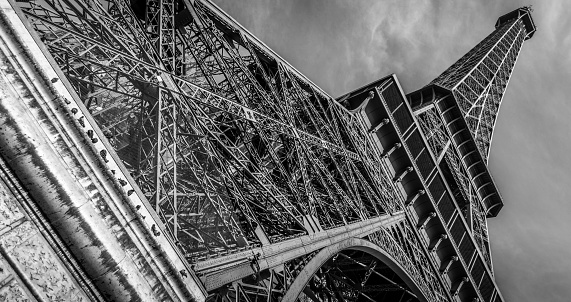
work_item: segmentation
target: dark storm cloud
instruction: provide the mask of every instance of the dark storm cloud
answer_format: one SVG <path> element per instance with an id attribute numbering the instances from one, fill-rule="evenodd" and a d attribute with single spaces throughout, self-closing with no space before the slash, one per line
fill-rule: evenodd
<path id="1" fill-rule="evenodd" d="M 505 206 L 498 217 L 490 220 L 493 258 L 497 281 L 507 301 L 569 301 L 571 296 L 571 237 L 567 234 L 571 226 L 571 204 L 569 200 L 571 181 L 571 119 L 571 33 L 571 18 L 566 17 L 571 10 L 571 1 L 535 1 L 533 17 L 539 29 L 533 39 L 525 42 L 504 99 L 494 135 L 490 160 L 490 168 L 504 198 Z M 335 97 L 391 73 L 396 73 L 406 91 L 412 91 L 426 84 L 492 31 L 494 23 L 500 15 L 530 3 L 518 0 L 498 1 L 419 1 L 415 0 L 357 1 L 323 0 L 319 1 L 217 0 L 221 7 L 313 81 Z"/>

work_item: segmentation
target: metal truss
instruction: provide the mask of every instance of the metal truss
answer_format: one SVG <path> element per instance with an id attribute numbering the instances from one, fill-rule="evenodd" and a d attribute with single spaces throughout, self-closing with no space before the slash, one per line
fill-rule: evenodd
<path id="1" fill-rule="evenodd" d="M 433 103 L 415 112 L 418 123 L 424 134 L 430 147 L 432 152 L 437 158 L 439 162 L 447 151 L 449 147 L 449 138 L 444 125 Z M 435 103 L 439 101 L 436 99 Z"/>
<path id="2" fill-rule="evenodd" d="M 411 274 L 416 283 L 422 285 L 419 287 L 425 291 L 423 293 L 428 301 L 443 301 L 447 299 L 447 295 L 444 293 L 444 289 L 439 285 L 438 278 L 431 267 L 429 261 L 432 261 L 423 253 L 419 242 L 416 238 L 409 224 L 405 222 L 401 222 L 395 226 L 375 233 L 369 236 L 370 240 L 375 243 L 390 250 L 390 254 Z"/>
<path id="3" fill-rule="evenodd" d="M 253 46 L 237 31 L 224 27 L 199 4 L 190 11 L 192 22 L 174 25 L 173 14 L 183 4 L 161 1 L 140 2 L 147 7 L 143 18 L 121 1 L 63 1 L 21 2 L 21 8 L 45 45 L 105 134 L 117 153 L 189 259 L 196 259 L 224 251 L 237 250 L 375 217 L 399 209 L 393 186 L 385 169 L 372 163 L 378 155 L 363 133 L 357 133 L 361 123 L 345 110 L 269 56 Z"/>
<path id="4" fill-rule="evenodd" d="M 298 278 L 306 279 L 306 284 L 295 300 L 297 301 L 419 301 L 420 297 L 410 290 L 409 286 L 395 273 L 393 269 L 370 254 L 359 250 L 345 250 L 332 255 L 310 276 L 304 276 L 303 269 L 311 265 L 311 261 L 320 257 L 320 250 L 316 250 L 286 262 L 278 267 L 268 270 L 260 270 L 248 277 L 232 283 L 220 288 L 209 297 L 209 301 L 278 301 L 292 297 L 284 295 L 292 288 L 292 282 Z M 443 289 L 438 286 L 437 276 L 431 271 L 428 260 L 424 257 L 405 220 L 392 226 L 380 229 L 366 237 L 369 241 L 381 247 L 403 267 L 422 290 L 423 298 L 429 301 L 442 301 L 447 299 Z M 251 264 L 255 266 L 255 260 Z"/>
<path id="5" fill-rule="evenodd" d="M 449 135 L 443 124 L 436 106 L 416 111 L 420 127 L 426 135 L 427 141 L 438 160 L 441 167 L 449 177 L 447 181 L 452 190 L 464 213 L 464 217 L 469 224 L 472 233 L 477 242 L 478 247 L 490 268 L 492 264 L 489 246 L 489 238 L 487 228 L 486 212 L 479 197 L 476 193 L 473 185 L 463 164 L 452 143 Z M 435 103 L 440 101 L 436 98 Z"/>
<path id="6" fill-rule="evenodd" d="M 431 82 L 451 90 L 455 97 L 479 149 L 487 162 L 494 127 L 501 102 L 510 77 L 522 45 L 527 36 L 526 29 L 521 18 L 503 24 L 438 77 Z"/>
<path id="7" fill-rule="evenodd" d="M 485 161 L 487 161 L 493 130 L 501 101 L 523 42 L 529 36 L 521 16 L 497 26 L 497 29 L 438 77 L 431 83 L 449 89 L 455 98 L 478 149 Z M 415 109 L 415 114 L 433 152 L 438 159 L 440 165 L 450 176 L 448 183 L 455 192 L 456 199 L 464 210 L 464 215 L 480 250 L 490 268 L 492 264 L 490 255 L 486 216 L 486 212 L 482 203 L 482 198 L 477 192 L 476 187 L 467 172 L 468 167 L 464 164 L 457 148 L 465 147 L 452 145 L 452 134 L 447 129 L 446 123 L 441 119 L 444 113 L 439 108 L 439 103 L 444 101 L 445 95 L 434 95 L 430 101 L 425 101 Z"/>
<path id="8" fill-rule="evenodd" d="M 239 35 L 230 41 L 199 6 L 193 11 L 194 21 L 173 31 L 171 15 L 178 4 L 148 1 L 143 19 L 121 1 L 43 1 L 20 3 L 23 12 L 53 58 L 114 149 L 140 188 L 168 229 L 173 238 L 190 262 L 217 256 L 373 218 L 402 209 L 404 198 L 394 186 L 386 165 L 373 164 L 380 154 L 363 131 L 362 122 L 281 64 L 273 62 Z M 233 285 L 226 296 L 257 295 L 261 288 L 273 288 L 269 292 L 283 292 L 288 280 L 303 261 L 283 265 L 283 270 L 272 269 L 269 275 L 255 277 L 256 282 L 241 281 Z"/>
<path id="9" fill-rule="evenodd" d="M 231 27 L 197 1 L 194 6 L 173 1 L 147 1 L 131 7 L 122 1 L 91 1 L 51 0 L 19 3 L 30 24 L 93 118 L 117 154 L 189 262 L 199 264 L 205 261 L 313 234 L 320 234 L 402 211 L 406 198 L 393 182 L 394 173 L 382 159 L 382 153 L 367 133 L 362 119 L 341 106 L 286 65 L 255 45 L 241 32 Z M 381 297 L 415 297 L 397 276 L 372 257 L 361 253 L 342 252 L 320 269 L 299 299 L 318 300 L 327 297 L 343 301 Z M 260 269 L 258 254 L 253 253 L 246 259 L 252 274 L 217 288 L 209 299 L 240 301 L 272 300 L 284 295 L 305 265 L 320 251 L 316 250 L 268 269 Z M 415 282 L 422 282 L 423 293 L 433 298 L 431 286 L 421 279 L 427 270 L 408 262 L 422 257 L 420 249 L 405 257 L 394 237 L 397 233 L 383 233 L 369 238 L 377 244 L 385 244 L 402 266 L 414 270 Z M 342 257 L 353 259 L 339 268 L 334 261 Z"/>
<path id="10" fill-rule="evenodd" d="M 207 1 L 168 0 L 46 0 L 18 2 L 21 12 L 65 78 L 60 79 L 74 89 L 76 98 L 97 124 L 112 149 L 99 151 L 103 162 L 110 153 L 119 157 L 131 177 L 121 181 L 138 189 L 127 192 L 147 200 L 166 227 L 168 234 L 206 285 L 211 301 L 278 301 L 285 299 L 304 301 L 450 300 L 485 297 L 488 301 L 499 294 L 474 248 L 474 244 L 491 269 L 485 207 L 469 173 L 438 106 L 447 96 L 435 96 L 428 105 L 415 108 L 416 122 L 395 79 L 380 81 L 363 94 L 336 102 Z M 520 18 L 504 24 L 434 81 L 452 92 L 481 154 L 487 158 L 497 111 L 526 33 Z M 373 126 L 364 109 L 370 100 L 387 112 L 387 116 Z M 376 135 L 388 124 L 390 139 Z M 454 200 L 460 201 L 462 212 L 457 211 Z M 95 143 L 92 129 L 86 135 Z M 385 140 L 399 141 L 387 147 Z M 471 234 L 465 235 L 466 220 Z M 479 285 L 490 292 L 479 293 Z M 385 257 L 383 263 L 373 252 Z"/>

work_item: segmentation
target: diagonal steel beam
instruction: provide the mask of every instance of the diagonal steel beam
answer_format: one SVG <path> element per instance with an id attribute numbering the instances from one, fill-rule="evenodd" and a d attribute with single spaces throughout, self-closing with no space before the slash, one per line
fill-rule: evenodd
<path id="1" fill-rule="evenodd" d="M 199 262 L 194 265 L 195 272 L 201 276 L 205 286 L 208 291 L 215 289 L 221 286 L 251 275 L 256 273 L 252 267 L 253 258 L 257 258 L 256 263 L 257 267 L 260 271 L 281 265 L 290 260 L 353 237 L 360 238 L 364 237 L 382 228 L 390 226 L 404 220 L 404 212 L 393 215 L 387 215 L 348 225 L 272 244 L 239 253 Z"/>

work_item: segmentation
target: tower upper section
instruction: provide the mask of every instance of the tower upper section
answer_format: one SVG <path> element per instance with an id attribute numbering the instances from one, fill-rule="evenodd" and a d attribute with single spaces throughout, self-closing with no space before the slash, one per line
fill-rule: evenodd
<path id="1" fill-rule="evenodd" d="M 502 27 L 502 25 L 515 19 L 521 19 L 524 25 L 527 32 L 526 40 L 531 38 L 534 34 L 536 30 L 536 27 L 531 15 L 532 10 L 530 5 L 526 7 L 523 7 L 515 10 L 504 15 L 498 18 L 496 24 L 496 28 Z"/>
<path id="2" fill-rule="evenodd" d="M 449 167 L 450 173 L 453 177 L 459 193 L 458 200 L 465 200 L 467 204 L 472 204 L 476 199 L 483 208 L 481 212 L 488 216 L 496 216 L 504 203 L 487 168 L 487 164 L 493 131 L 501 102 L 518 56 L 524 41 L 532 37 L 536 29 L 531 14 L 531 8 L 523 7 L 501 16 L 496 23 L 496 29 L 461 58 L 425 87 L 408 95 L 409 101 L 432 150 L 441 165 Z"/>
<path id="3" fill-rule="evenodd" d="M 536 29 L 531 14 L 531 7 L 522 7 L 500 17 L 496 23 L 496 29 L 488 36 L 434 80 L 431 83 L 442 87 L 452 92 L 463 115 L 479 150 L 483 158 L 487 162 L 494 127 L 501 102 L 523 42 L 532 37 Z"/>

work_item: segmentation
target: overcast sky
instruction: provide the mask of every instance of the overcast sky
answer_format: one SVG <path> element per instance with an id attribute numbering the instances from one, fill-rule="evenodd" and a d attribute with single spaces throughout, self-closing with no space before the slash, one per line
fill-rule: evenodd
<path id="1" fill-rule="evenodd" d="M 343 1 L 331 0 L 310 1 L 240 0 L 214 0 L 217 4 L 314 82 L 335 97 L 391 73 L 396 73 L 407 93 L 413 91 L 428 83 L 494 29 L 494 23 L 499 16 L 524 5 L 533 4 L 533 15 L 538 31 L 532 39 L 525 42 L 503 101 L 492 144 L 490 168 L 506 204 L 498 216 L 489 221 L 495 275 L 506 301 L 571 301 L 571 204 L 568 197 L 571 186 L 571 160 L 569 153 L 571 142 L 571 103 L 566 96 L 571 95 L 571 17 L 571 1 L 510 0 L 506 1 L 398 0 Z"/>

